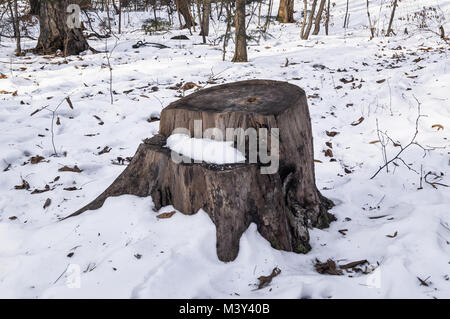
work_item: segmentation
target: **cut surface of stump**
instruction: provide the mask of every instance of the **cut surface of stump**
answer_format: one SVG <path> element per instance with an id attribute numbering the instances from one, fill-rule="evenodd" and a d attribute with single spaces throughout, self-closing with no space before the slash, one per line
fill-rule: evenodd
<path id="1" fill-rule="evenodd" d="M 238 254 L 240 237 L 252 222 L 256 223 L 259 232 L 275 249 L 304 253 L 310 250 L 308 229 L 313 227 L 326 228 L 335 217 L 327 212 L 333 206 L 332 202 L 321 195 L 315 184 L 312 135 L 310 119 L 305 92 L 297 86 L 284 82 L 264 80 L 250 80 L 221 85 L 198 91 L 171 104 L 161 112 L 160 133 L 142 143 L 128 166 L 118 178 L 95 200 L 71 215 L 77 215 L 85 211 L 100 208 L 108 197 L 129 194 L 152 197 L 156 210 L 170 204 L 184 214 L 194 214 L 202 209 L 208 214 L 216 226 L 216 242 L 218 258 L 223 261 L 233 261 Z M 248 144 L 251 137 L 240 134 L 232 135 L 236 146 L 245 145 L 246 162 L 220 165 L 189 160 L 184 157 L 184 161 L 174 161 L 172 151 L 165 146 L 168 137 L 181 129 L 195 138 L 199 131 L 199 122 L 201 134 L 209 129 L 214 129 L 214 138 L 218 138 L 216 129 L 225 133 L 227 129 L 257 130 L 257 143 L 265 139 L 272 163 L 267 163 L 267 156 L 263 157 L 260 148 L 255 161 Z M 270 132 L 265 136 L 258 133 L 262 128 Z M 268 166 L 278 168 L 274 171 L 267 170 Z M 278 142 L 278 150 L 271 148 Z"/>

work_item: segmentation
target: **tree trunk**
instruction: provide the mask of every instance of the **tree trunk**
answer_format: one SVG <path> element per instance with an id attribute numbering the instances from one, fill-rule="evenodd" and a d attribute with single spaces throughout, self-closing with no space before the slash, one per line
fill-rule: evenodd
<path id="1" fill-rule="evenodd" d="M 202 20 L 203 24 L 201 34 L 202 35 L 208 36 L 209 34 L 209 23 L 211 12 L 211 0 L 203 0 L 203 16 Z"/>
<path id="2" fill-rule="evenodd" d="M 200 34 L 202 37 L 203 43 L 206 44 L 206 37 L 204 32 L 203 31 L 204 24 L 202 19 L 203 19 L 201 12 L 202 4 L 201 6 L 200 0 L 196 0 L 197 9 L 197 13 L 200 27 Z"/>
<path id="3" fill-rule="evenodd" d="M 18 56 L 22 55 L 21 44 L 20 24 L 20 20 L 18 8 L 18 0 L 14 0 L 14 16 L 13 18 L 15 22 L 14 24 L 16 36 L 16 55 Z"/>
<path id="4" fill-rule="evenodd" d="M 322 15 L 325 5 L 326 0 L 321 0 L 318 11 L 316 17 L 315 22 L 315 26 L 312 34 L 315 35 L 316 35 L 319 33 L 320 29 L 320 25 L 322 17 Z"/>
<path id="5" fill-rule="evenodd" d="M 247 55 L 246 31 L 245 16 L 245 6 L 246 0 L 236 0 L 235 17 L 235 31 L 236 37 L 234 58 L 233 56 L 232 62 L 248 62 Z"/>
<path id="6" fill-rule="evenodd" d="M 397 0 L 394 0 L 393 5 L 393 6 L 389 23 L 388 28 L 386 35 L 386 36 L 390 36 L 391 33 L 393 33 L 392 26 L 392 25 L 394 18 L 397 5 Z"/>
<path id="7" fill-rule="evenodd" d="M 192 17 L 191 16 L 189 6 L 189 0 L 176 0 L 176 4 L 178 12 L 183 16 L 184 22 L 185 23 L 183 27 L 183 28 L 187 28 L 190 29 L 193 25 Z"/>
<path id="8" fill-rule="evenodd" d="M 60 1 L 41 1 L 40 13 L 39 17 L 40 25 L 40 33 L 37 46 L 34 50 L 40 54 L 50 54 L 54 53 L 58 50 L 62 50 L 66 56 L 69 55 L 76 55 L 88 49 L 89 46 L 79 26 L 73 25 L 72 29 L 68 22 L 68 16 L 71 13 L 65 13 L 70 4 L 76 4 L 78 1 L 70 0 L 62 0 Z"/>
<path id="9" fill-rule="evenodd" d="M 270 19 L 272 11 L 273 4 L 273 0 L 269 0 L 267 16 L 266 15 L 266 20 L 264 26 L 264 32 L 267 32 L 268 28 L 270 24 Z"/>
<path id="10" fill-rule="evenodd" d="M 140 196 L 152 196 L 155 211 L 170 204 L 185 214 L 192 215 L 202 209 L 208 214 L 216 226 L 216 242 L 218 258 L 223 261 L 231 261 L 237 257 L 240 237 L 252 221 L 256 224 L 259 232 L 275 249 L 304 253 L 310 250 L 308 229 L 312 227 L 325 228 L 335 217 L 327 212 L 334 204 L 321 195 L 315 184 L 311 125 L 305 92 L 297 86 L 284 82 L 261 80 L 251 80 L 222 85 L 196 92 L 171 104 L 162 111 L 159 134 L 141 144 L 129 165 L 110 187 L 96 199 L 70 216 L 101 207 L 108 197 L 129 194 Z M 164 147 L 166 140 L 176 129 L 183 128 L 195 135 L 197 120 L 202 120 L 201 132 L 213 128 L 225 131 L 226 127 L 244 130 L 266 128 L 270 131 L 277 129 L 279 134 L 271 135 L 268 144 L 275 143 L 273 137 L 279 137 L 279 153 L 275 155 L 279 161 L 279 169 L 271 174 L 261 174 L 261 149 L 257 163 L 248 161 L 250 154 L 246 153 L 247 161 L 243 163 L 227 164 L 223 165 L 174 161 L 170 149 Z M 231 140 L 245 142 L 245 135 L 237 138 L 233 135 Z M 259 143 L 265 138 L 258 134 Z"/>
<path id="11" fill-rule="evenodd" d="M 277 17 L 277 21 L 284 23 L 293 23 L 294 21 L 293 15 L 294 9 L 294 0 L 280 0 L 279 8 Z"/>
<path id="12" fill-rule="evenodd" d="M 327 12 L 325 24 L 325 32 L 328 37 L 329 34 L 329 28 L 330 12 L 330 0 L 328 0 L 327 5 Z"/>
<path id="13" fill-rule="evenodd" d="M 38 0 L 30 0 L 30 9 L 29 14 L 32 15 L 39 15 L 40 7 L 40 1 Z"/>
<path id="14" fill-rule="evenodd" d="M 372 24 L 372 22 L 369 9 L 369 0 L 366 0 L 366 6 L 368 19 L 369 23 L 369 26 L 371 34 L 371 40 L 375 35 L 375 30 Z"/>
<path id="15" fill-rule="evenodd" d="M 307 40 L 309 37 L 311 28 L 312 28 L 313 19 L 315 11 L 316 6 L 317 4 L 317 0 L 313 0 L 311 11 L 308 19 L 308 23 L 304 32 L 302 36 L 302 39 Z"/>

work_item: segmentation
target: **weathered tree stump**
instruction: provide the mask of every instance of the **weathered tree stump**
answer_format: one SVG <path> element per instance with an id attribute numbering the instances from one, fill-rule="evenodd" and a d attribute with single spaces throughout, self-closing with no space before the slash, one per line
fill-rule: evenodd
<path id="1" fill-rule="evenodd" d="M 277 249 L 305 253 L 310 251 L 308 227 L 326 228 L 335 217 L 327 212 L 334 204 L 322 196 L 315 185 L 312 134 L 309 114 L 305 92 L 297 86 L 284 82 L 261 80 L 252 80 L 232 83 L 201 90 L 171 104 L 162 111 L 159 134 L 145 141 L 139 147 L 131 162 L 121 175 L 95 200 L 71 215 L 77 215 L 85 211 L 100 208 L 108 197 L 129 194 L 140 196 L 151 196 L 157 210 L 166 205 L 172 205 L 184 214 L 194 214 L 200 209 L 204 209 L 217 227 L 217 254 L 221 261 L 233 261 L 238 254 L 240 238 L 251 222 L 257 223 L 258 231 Z M 220 164 L 174 162 L 171 157 L 171 150 L 165 146 L 166 140 L 176 129 L 185 128 L 194 136 L 195 124 L 198 119 L 202 121 L 202 129 L 217 128 L 225 132 L 226 128 L 257 129 L 264 128 L 268 130 L 279 129 L 279 152 L 278 156 L 279 168 L 274 174 L 262 174 L 260 169 L 264 166 L 259 159 L 256 163 L 249 162 L 250 150 L 246 149 L 246 163 Z M 269 135 L 268 144 L 275 143 Z"/>

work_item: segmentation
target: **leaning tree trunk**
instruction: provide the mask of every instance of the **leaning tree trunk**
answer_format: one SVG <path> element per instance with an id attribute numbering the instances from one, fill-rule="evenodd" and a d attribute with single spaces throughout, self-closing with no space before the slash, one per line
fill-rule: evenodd
<path id="1" fill-rule="evenodd" d="M 70 216 L 74 216 L 101 207 L 108 197 L 129 194 L 140 196 L 152 196 L 155 211 L 170 204 L 185 214 L 192 215 L 202 209 L 208 214 L 216 226 L 216 246 L 219 259 L 223 261 L 233 261 L 238 254 L 240 237 L 252 222 L 256 224 L 259 232 L 275 249 L 304 253 L 310 250 L 308 229 L 312 227 L 325 228 L 335 217 L 327 212 L 334 204 L 322 196 L 315 185 L 312 130 L 305 92 L 297 86 L 284 82 L 261 80 L 251 80 L 217 86 L 194 93 L 171 104 L 162 111 L 159 134 L 142 142 L 126 170 L 95 200 Z M 227 140 L 245 144 L 246 162 L 220 165 L 187 161 L 174 161 L 170 149 L 165 147 L 167 138 L 181 128 L 195 137 L 198 127 L 197 121 L 201 121 L 201 134 L 212 128 L 226 133 L 226 129 L 257 130 L 264 128 L 271 132 L 269 138 L 263 134 L 257 134 L 258 144 L 265 139 L 271 151 L 276 138 L 279 142 L 279 152 L 271 152 L 280 168 L 267 174 L 261 173 L 264 168 L 263 151 L 259 150 L 258 161 L 251 161 L 252 154 L 247 147 L 251 140 L 249 135 L 233 135 Z"/>
<path id="2" fill-rule="evenodd" d="M 308 18 L 308 22 L 304 31 L 304 34 L 302 31 L 301 38 L 302 39 L 306 40 L 309 38 L 311 27 L 312 29 L 313 18 L 315 13 L 315 9 L 317 4 L 317 0 L 313 0 L 312 6 L 310 14 Z M 305 7 L 306 5 L 306 0 L 305 1 Z M 305 19 L 304 22 L 305 24 Z M 303 31 L 303 26 L 302 29 Z"/>
<path id="3" fill-rule="evenodd" d="M 43 54 L 50 54 L 54 53 L 58 50 L 62 50 L 65 55 L 76 55 L 83 51 L 87 50 L 89 46 L 83 35 L 82 30 L 74 23 L 68 23 L 68 16 L 72 13 L 66 13 L 70 4 L 76 4 L 81 2 L 78 0 L 69 0 L 51 1 L 47 1 L 40 1 L 41 3 L 39 15 L 40 27 L 40 33 L 37 45 L 35 49 L 36 53 Z"/>
<path id="4" fill-rule="evenodd" d="M 397 5 L 397 0 L 394 0 L 393 5 L 392 3 L 393 7 L 391 13 L 391 15 L 388 27 L 386 34 L 386 36 L 390 36 L 391 33 L 394 33 L 392 29 L 392 26 L 394 18 Z"/>
<path id="5" fill-rule="evenodd" d="M 235 31 L 236 37 L 234 58 L 233 56 L 232 62 L 248 62 L 247 55 L 246 29 L 245 18 L 245 8 L 246 0 L 236 0 L 235 17 Z"/>
<path id="6" fill-rule="evenodd" d="M 294 11 L 294 0 L 280 0 L 279 8 L 277 17 L 277 21 L 284 23 L 293 23 L 294 21 L 293 15 Z"/>

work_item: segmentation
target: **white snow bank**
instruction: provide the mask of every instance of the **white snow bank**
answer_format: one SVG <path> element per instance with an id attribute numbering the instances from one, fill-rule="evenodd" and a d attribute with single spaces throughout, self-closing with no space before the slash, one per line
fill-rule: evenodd
<path id="1" fill-rule="evenodd" d="M 173 134 L 168 137 L 166 147 L 170 148 L 171 150 L 195 160 L 203 161 L 208 163 L 221 164 L 225 164 L 243 162 L 245 161 L 245 157 L 240 151 L 233 147 L 233 141 L 218 141 L 206 138 L 192 138 L 185 134 Z"/>

